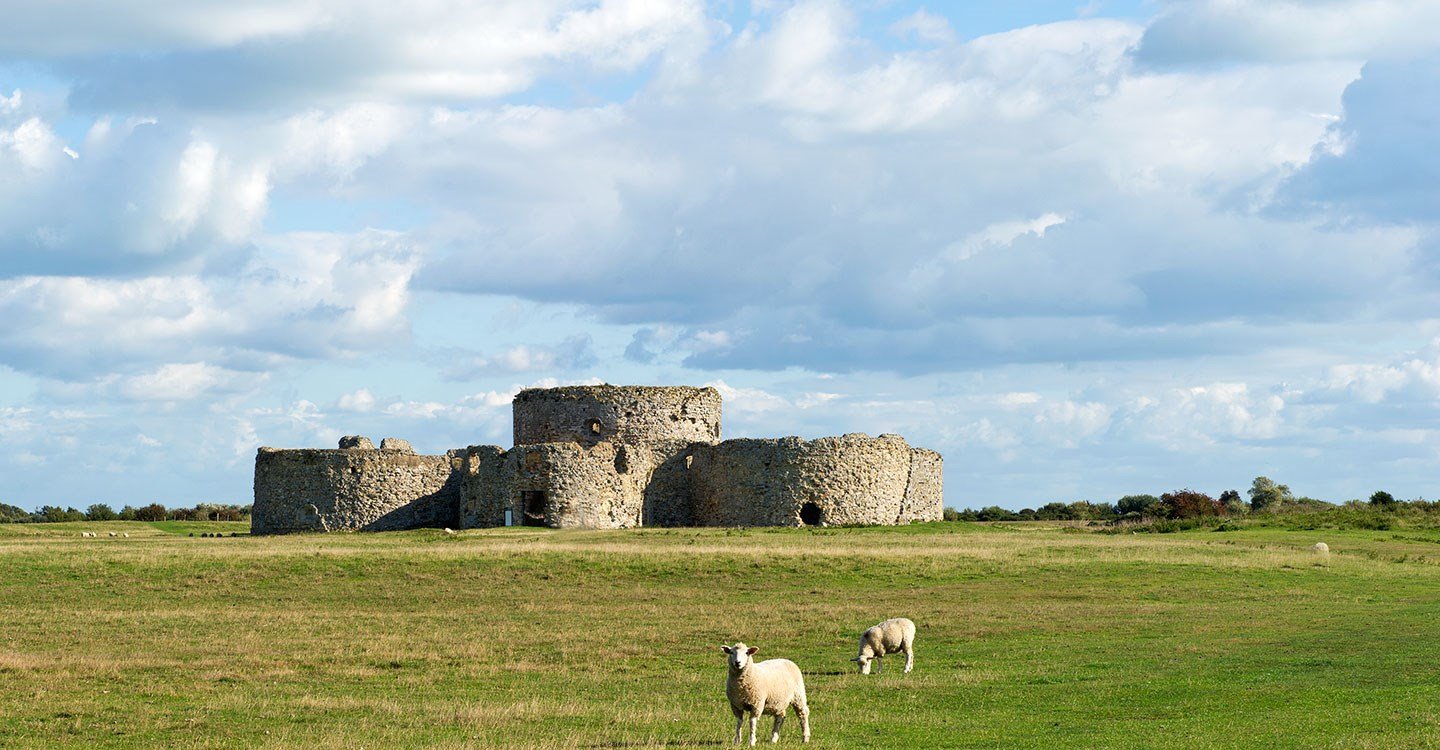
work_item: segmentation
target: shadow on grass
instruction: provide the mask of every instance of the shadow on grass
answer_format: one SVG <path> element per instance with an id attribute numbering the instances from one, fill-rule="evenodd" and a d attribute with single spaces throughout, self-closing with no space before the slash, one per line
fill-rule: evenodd
<path id="1" fill-rule="evenodd" d="M 666 747 L 718 747 L 724 744 L 731 744 L 723 740 L 656 740 L 652 741 L 614 741 L 610 743 L 589 744 L 584 747 L 653 747 L 657 746 Z"/>

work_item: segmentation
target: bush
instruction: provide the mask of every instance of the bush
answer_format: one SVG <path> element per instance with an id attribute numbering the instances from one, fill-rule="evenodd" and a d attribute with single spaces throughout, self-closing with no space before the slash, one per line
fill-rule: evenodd
<path id="1" fill-rule="evenodd" d="M 149 522 L 155 522 L 167 520 L 167 512 L 164 506 L 157 503 L 153 503 L 138 509 L 134 509 L 134 520 Z"/>
<path id="2" fill-rule="evenodd" d="M 194 509 L 184 508 L 179 508 L 167 511 L 166 516 L 167 520 L 180 521 L 197 521 L 206 520 L 203 514 Z"/>
<path id="3" fill-rule="evenodd" d="M 1221 516 L 1226 515 L 1228 509 L 1221 502 L 1201 492 L 1184 489 L 1163 494 L 1160 499 L 1161 505 L 1165 510 L 1168 517 L 1174 519 L 1184 519 L 1208 516 Z"/>
<path id="4" fill-rule="evenodd" d="M 1290 489 L 1285 485 L 1280 485 L 1267 477 L 1261 476 L 1255 478 L 1249 491 L 1251 510 L 1257 511 L 1264 510 L 1272 506 L 1277 506 L 1293 499 Z"/>
<path id="5" fill-rule="evenodd" d="M 36 521 L 54 523 L 80 521 L 86 520 L 84 514 L 72 507 L 64 508 L 57 506 L 43 506 L 34 515 Z"/>
<path id="6" fill-rule="evenodd" d="M 85 514 L 86 520 L 93 521 L 112 521 L 118 519 L 118 515 L 108 504 L 92 504 L 88 508 Z"/>
<path id="7" fill-rule="evenodd" d="M 241 521 L 249 518 L 249 506 L 244 506 L 203 503 L 195 506 L 193 513 L 197 516 L 196 520 L 225 521 Z"/>
<path id="8" fill-rule="evenodd" d="M 1397 505 L 1397 501 L 1390 493 L 1383 491 L 1377 491 L 1369 497 L 1369 503 L 1373 506 L 1387 508 L 1392 508 Z"/>
<path id="9" fill-rule="evenodd" d="M 1157 514 L 1160 501 L 1156 496 L 1146 494 L 1128 495 L 1121 498 L 1115 503 L 1116 514 L 1122 517 L 1132 514 L 1142 516 L 1153 516 Z"/>

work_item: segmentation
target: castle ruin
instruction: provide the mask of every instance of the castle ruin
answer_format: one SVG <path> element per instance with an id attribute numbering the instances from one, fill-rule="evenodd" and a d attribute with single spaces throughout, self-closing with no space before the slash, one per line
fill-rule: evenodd
<path id="1" fill-rule="evenodd" d="M 808 440 L 797 438 L 721 440 L 721 395 L 713 388 L 603 386 L 526 389 L 513 398 L 514 447 L 472 446 L 437 456 L 416 454 L 405 441 L 386 438 L 377 449 L 367 438 L 347 437 L 334 450 L 259 448 L 256 460 L 252 533 L 527 525 L 560 528 L 623 528 L 641 526 L 724 526 L 898 524 L 942 518 L 942 457 L 934 451 L 909 446 L 901 436 L 852 434 Z"/>

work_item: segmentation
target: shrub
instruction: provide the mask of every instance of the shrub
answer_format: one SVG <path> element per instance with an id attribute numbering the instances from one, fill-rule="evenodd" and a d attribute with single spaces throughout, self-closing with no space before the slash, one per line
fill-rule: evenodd
<path id="1" fill-rule="evenodd" d="M 1156 515 L 1160 500 L 1156 496 L 1145 494 L 1129 495 L 1120 498 L 1115 504 L 1117 515 L 1124 516 L 1131 514 L 1146 515 Z"/>
<path id="2" fill-rule="evenodd" d="M 1398 503 L 1390 493 L 1383 491 L 1377 491 L 1369 497 L 1369 503 L 1374 507 L 1392 508 Z"/>
<path id="3" fill-rule="evenodd" d="M 93 521 L 110 521 L 117 520 L 118 515 L 108 504 L 92 504 L 88 508 L 85 514 L 86 520 Z"/>
<path id="4" fill-rule="evenodd" d="M 1184 519 L 1208 516 L 1223 516 L 1227 512 L 1225 506 L 1217 500 L 1201 492 L 1184 489 L 1163 494 L 1160 499 L 1161 505 L 1165 510 L 1167 516 L 1173 519 Z"/>
<path id="5" fill-rule="evenodd" d="M 1020 520 L 1020 516 L 1016 512 L 996 506 L 989 506 L 976 512 L 976 520 L 983 521 L 1009 521 Z"/>
<path id="6" fill-rule="evenodd" d="M 157 503 L 153 503 L 146 506 L 134 510 L 134 520 L 150 522 L 164 521 L 167 517 L 167 512 L 164 506 Z"/>
<path id="7" fill-rule="evenodd" d="M 1249 491 L 1251 509 L 1257 511 L 1266 509 L 1272 506 L 1277 506 L 1293 499 L 1290 489 L 1285 485 L 1280 485 L 1267 477 L 1261 476 L 1255 478 Z"/>
<path id="8" fill-rule="evenodd" d="M 203 514 L 195 509 L 185 508 L 172 509 L 167 511 L 166 516 L 167 520 L 180 521 L 191 521 L 206 520 Z"/>
<path id="9" fill-rule="evenodd" d="M 1035 510 L 1035 516 L 1036 520 L 1076 520 L 1071 507 L 1063 503 L 1057 502 L 1050 502 Z"/>

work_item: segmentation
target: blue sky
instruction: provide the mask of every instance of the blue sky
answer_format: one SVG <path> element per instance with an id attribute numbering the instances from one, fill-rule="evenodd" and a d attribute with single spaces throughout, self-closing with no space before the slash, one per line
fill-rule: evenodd
<path id="1" fill-rule="evenodd" d="M 1440 45 L 1434 0 L 1228 0 L 986 3 L 535 0 L 483 4 L 252 0 L 73 1 L 8 4 L 0 38 L 0 503 L 38 504 L 247 502 L 257 446 L 330 446 L 344 433 L 405 437 L 425 451 L 509 440 L 509 397 L 522 386 L 582 382 L 715 384 L 726 396 L 726 437 L 898 432 L 946 455 L 947 505 L 1014 507 L 1189 487 L 1217 493 L 1268 474 L 1302 494 L 1338 501 L 1385 489 L 1401 497 L 1440 495 Z"/>

